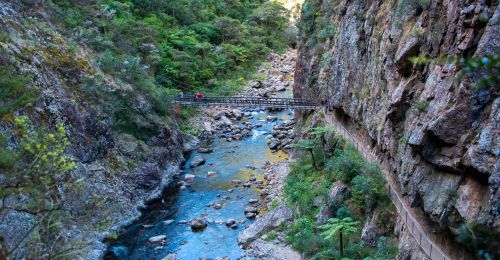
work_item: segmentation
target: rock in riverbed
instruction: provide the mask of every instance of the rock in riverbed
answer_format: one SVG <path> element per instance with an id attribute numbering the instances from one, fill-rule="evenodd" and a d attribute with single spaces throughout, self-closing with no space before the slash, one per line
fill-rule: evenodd
<path id="1" fill-rule="evenodd" d="M 287 221 L 291 221 L 293 217 L 292 211 L 282 203 L 274 209 L 257 220 L 245 230 L 239 233 L 238 238 L 238 243 L 246 247 L 252 242 L 262 235 L 274 228 L 278 227 L 283 223 Z"/>
<path id="2" fill-rule="evenodd" d="M 178 255 L 173 253 L 169 254 L 163 258 L 161 259 L 164 260 L 179 260 Z"/>
<path id="3" fill-rule="evenodd" d="M 196 176 L 191 174 L 186 174 L 184 177 L 186 181 L 190 181 L 195 179 Z"/>
<path id="4" fill-rule="evenodd" d="M 292 249 L 288 247 L 273 244 L 273 243 L 260 240 L 257 240 L 251 244 L 253 256 L 259 259 L 278 259 L 295 260 L 299 260 L 303 259 L 300 254 L 296 252 Z"/>
<path id="5" fill-rule="evenodd" d="M 199 154 L 200 153 L 211 153 L 214 151 L 210 148 L 202 148 L 204 147 L 198 149 Z"/>
<path id="6" fill-rule="evenodd" d="M 196 167 L 204 164 L 205 163 L 205 159 L 200 155 L 198 155 L 196 156 L 192 159 L 190 163 L 190 167 Z"/>
<path id="7" fill-rule="evenodd" d="M 159 236 L 150 237 L 148 240 L 148 242 L 153 243 L 158 243 L 166 241 L 166 235 L 157 235 Z"/>
<path id="8" fill-rule="evenodd" d="M 200 231 L 207 227 L 207 224 L 205 220 L 201 218 L 193 218 L 191 222 L 191 229 L 194 231 Z"/>
<path id="9" fill-rule="evenodd" d="M 230 227 L 236 223 L 237 222 L 233 219 L 228 219 L 226 222 L 226 226 Z"/>

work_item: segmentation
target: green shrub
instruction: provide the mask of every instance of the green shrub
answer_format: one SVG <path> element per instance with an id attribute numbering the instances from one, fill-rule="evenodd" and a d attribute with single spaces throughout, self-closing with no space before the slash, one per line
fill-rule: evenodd
<path id="1" fill-rule="evenodd" d="M 367 166 L 367 171 L 360 175 L 356 176 L 352 179 L 352 186 L 351 191 L 352 197 L 352 201 L 357 207 L 370 212 L 376 208 L 378 204 L 382 203 L 386 203 L 388 199 L 387 192 L 385 188 L 385 181 L 383 178 L 381 173 L 376 166 Z"/>
<path id="2" fill-rule="evenodd" d="M 394 245 L 388 237 L 383 236 L 378 239 L 378 241 L 376 247 L 375 259 L 394 259 L 396 256 L 398 252 L 398 248 Z"/>
<path id="3" fill-rule="evenodd" d="M 34 222 L 33 227 L 22 241 L 15 241 L 30 249 L 26 253 L 26 258 L 39 258 L 41 253 L 52 257 L 69 248 L 68 254 L 71 253 L 72 243 L 63 243 L 61 234 L 63 226 L 68 225 L 72 220 L 63 214 L 64 199 L 62 193 L 77 188 L 79 183 L 70 174 L 76 165 L 69 156 L 65 155 L 66 148 L 69 144 L 64 127 L 60 125 L 53 131 L 42 129 L 34 129 L 28 122 L 27 117 L 17 117 L 15 121 L 13 132 L 3 133 L 0 140 L 4 145 L 11 134 L 17 137 L 18 143 L 11 148 L 1 145 L 0 152 L 4 158 L 5 154 L 8 160 L 2 159 L 1 166 L 3 178 L 0 193 L 0 199 L 4 201 L 9 198 L 9 204 L 2 204 L 0 210 L 6 207 L 22 212 L 27 212 L 34 216 Z M 2 247 L 3 238 L 0 236 L 0 250 Z M 20 245 L 16 244 L 14 248 Z"/>
<path id="4" fill-rule="evenodd" d="M 332 25 L 327 25 L 326 27 L 321 30 L 320 30 L 318 34 L 318 38 L 323 42 L 330 38 L 335 34 L 336 28 Z"/>
<path id="5" fill-rule="evenodd" d="M 26 106 L 34 102 L 36 99 L 35 91 L 27 88 L 28 83 L 31 81 L 31 77 L 24 75 L 19 75 L 15 73 L 13 67 L 9 66 L 0 66 L 0 119 L 6 115 L 18 109 Z"/>
<path id="6" fill-rule="evenodd" d="M 333 181 L 340 180 L 349 184 L 353 178 L 360 173 L 364 163 L 363 159 L 359 153 L 353 149 L 348 149 L 342 151 L 330 158 L 330 159 L 327 163 L 327 169 L 330 175 L 329 179 Z"/>
<path id="7" fill-rule="evenodd" d="M 287 237 L 286 242 L 292 246 L 296 251 L 303 252 L 307 255 L 313 255 L 321 251 L 327 246 L 328 242 L 322 239 L 320 235 L 315 231 L 315 221 L 309 218 L 304 217 L 295 220 L 291 228 Z"/>

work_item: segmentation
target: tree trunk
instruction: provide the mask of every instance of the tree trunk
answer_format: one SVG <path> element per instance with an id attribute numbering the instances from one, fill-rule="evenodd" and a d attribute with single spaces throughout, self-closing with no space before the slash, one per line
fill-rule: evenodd
<path id="1" fill-rule="evenodd" d="M 341 231 L 339 234 L 339 239 L 340 237 L 339 241 L 340 251 L 341 258 L 345 257 L 344 256 L 343 243 L 343 235 Z"/>
<path id="2" fill-rule="evenodd" d="M 314 169 L 317 170 L 316 162 L 315 159 L 313 151 L 313 149 L 308 149 L 311 155 L 312 160 Z"/>

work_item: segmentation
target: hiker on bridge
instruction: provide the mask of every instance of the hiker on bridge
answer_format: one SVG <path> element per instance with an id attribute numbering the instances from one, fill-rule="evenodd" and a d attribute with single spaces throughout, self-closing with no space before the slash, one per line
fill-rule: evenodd
<path id="1" fill-rule="evenodd" d="M 195 101 L 197 101 L 205 97 L 204 94 L 199 93 L 195 93 L 195 96 L 194 94 Z"/>

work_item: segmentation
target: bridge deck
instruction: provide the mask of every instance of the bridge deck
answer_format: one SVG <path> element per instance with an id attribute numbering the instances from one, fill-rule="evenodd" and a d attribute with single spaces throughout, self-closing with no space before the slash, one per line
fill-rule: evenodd
<path id="1" fill-rule="evenodd" d="M 235 96 L 231 97 L 225 96 L 210 96 L 196 99 L 191 96 L 187 97 L 174 97 L 169 100 L 175 104 L 203 106 L 214 106 L 237 107 L 267 108 L 282 108 L 305 109 L 309 109 L 313 110 L 323 107 L 320 105 L 308 100 L 293 98 L 273 98 L 255 97 Z"/>

